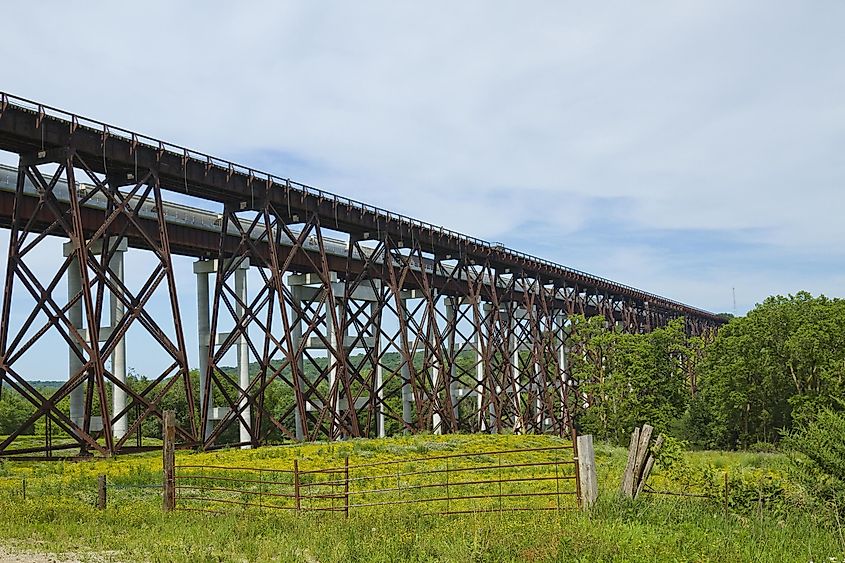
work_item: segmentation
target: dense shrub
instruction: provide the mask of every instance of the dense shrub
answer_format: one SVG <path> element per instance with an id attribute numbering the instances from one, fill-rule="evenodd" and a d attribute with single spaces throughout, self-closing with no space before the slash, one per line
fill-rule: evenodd
<path id="1" fill-rule="evenodd" d="M 793 457 L 794 472 L 797 479 L 814 499 L 832 506 L 841 513 L 845 515 L 845 413 L 828 408 L 821 411 L 815 419 L 788 434 L 784 444 L 793 452 L 799 454 Z M 845 403 L 839 402 L 844 408 Z"/>
<path id="2" fill-rule="evenodd" d="M 831 406 L 834 397 L 843 395 L 845 379 L 845 341 L 840 337 L 845 331 L 845 301 L 800 292 L 796 295 L 770 297 L 744 317 L 734 319 L 720 329 L 715 340 L 707 349 L 699 370 L 699 389 L 685 417 L 685 437 L 704 447 L 745 448 L 760 442 L 776 443 L 782 432 L 813 418 L 820 409 Z"/>
<path id="3" fill-rule="evenodd" d="M 19 395 L 8 390 L 4 390 L 0 399 L 0 435 L 7 435 L 13 432 L 26 422 L 27 418 L 32 414 L 33 408 L 28 402 Z M 25 434 L 34 434 L 34 429 L 32 425 L 23 432 Z"/>

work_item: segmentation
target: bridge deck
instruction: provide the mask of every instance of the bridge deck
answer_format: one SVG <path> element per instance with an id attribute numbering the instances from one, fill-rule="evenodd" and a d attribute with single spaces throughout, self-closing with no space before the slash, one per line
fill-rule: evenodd
<path id="1" fill-rule="evenodd" d="M 0 92 L 0 149 L 22 154 L 72 146 L 96 173 L 130 173 L 139 167 L 157 169 L 164 188 L 240 208 L 254 207 L 267 200 L 289 210 L 294 224 L 294 215 L 316 214 L 325 225 L 349 233 L 381 233 L 396 240 L 416 241 L 437 256 L 458 256 L 493 263 L 505 270 L 516 271 L 557 287 L 576 287 L 587 292 L 608 295 L 648 304 L 650 308 L 720 324 L 723 320 L 712 313 L 666 298 L 431 224 L 400 215 L 283 178 L 236 164 L 34 102 Z"/>

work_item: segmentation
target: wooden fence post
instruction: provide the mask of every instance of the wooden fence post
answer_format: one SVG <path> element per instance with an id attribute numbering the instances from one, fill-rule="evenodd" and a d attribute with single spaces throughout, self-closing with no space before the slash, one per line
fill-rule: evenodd
<path id="1" fill-rule="evenodd" d="M 576 497 L 579 508 L 582 506 L 582 496 L 580 471 L 578 469 L 579 460 L 578 443 L 578 436 L 577 431 L 570 421 L 570 435 L 572 443 L 573 455 L 573 461 L 575 465 L 575 479 Z M 499 487 L 500 499 L 500 510 L 501 508 L 501 482 Z M 501 467 L 499 470 L 499 477 L 501 480 Z M 501 465 L 501 456 L 499 456 L 499 465 Z"/>
<path id="2" fill-rule="evenodd" d="M 622 478 L 621 494 L 630 499 L 635 499 L 644 489 L 647 480 L 656 461 L 656 454 L 664 442 L 663 434 L 658 436 L 652 447 L 651 440 L 654 428 L 650 425 L 644 424 L 642 428 L 635 428 L 632 434 L 629 448 L 626 468 Z"/>
<path id="3" fill-rule="evenodd" d="M 176 501 L 175 476 L 175 411 L 169 410 L 163 413 L 163 427 L 162 431 L 163 443 L 163 508 L 166 513 L 175 509 Z"/>
<path id="4" fill-rule="evenodd" d="M 646 462 L 641 475 L 640 480 L 635 492 L 634 499 L 643 491 L 649 476 L 656 462 L 655 453 L 659 451 L 662 446 L 665 439 L 661 433 L 657 438 L 652 449 L 653 451 L 648 453 Z"/>
<path id="5" fill-rule="evenodd" d="M 594 505 L 598 495 L 598 487 L 595 463 L 595 455 L 592 435 L 580 435 L 577 437 L 578 445 L 578 463 L 576 469 L 580 477 L 582 499 L 580 503 L 582 508 L 587 509 Z"/>
<path id="6" fill-rule="evenodd" d="M 632 489 L 632 497 L 636 497 L 637 490 L 643 470 L 646 458 L 648 456 L 651 437 L 654 428 L 648 424 L 644 424 L 641 429 L 637 449 L 635 465 L 633 474 Z"/>
<path id="7" fill-rule="evenodd" d="M 345 458 L 345 467 L 344 488 L 345 508 L 344 506 L 345 517 L 348 518 L 349 514 L 349 459 L 348 454 Z"/>
<path id="8" fill-rule="evenodd" d="M 634 470 L 636 462 L 637 451 L 640 439 L 640 427 L 635 427 L 632 433 L 631 440 L 629 447 L 626 467 L 623 476 L 621 488 L 622 495 L 633 499 L 634 481 Z"/>
<path id="9" fill-rule="evenodd" d="M 301 509 L 300 477 L 298 465 L 298 460 L 294 459 L 294 486 L 295 508 L 297 513 L 299 513 Z"/>
<path id="10" fill-rule="evenodd" d="M 106 475 L 98 475 L 98 495 L 97 508 L 100 510 L 105 510 L 107 506 L 107 486 Z"/>

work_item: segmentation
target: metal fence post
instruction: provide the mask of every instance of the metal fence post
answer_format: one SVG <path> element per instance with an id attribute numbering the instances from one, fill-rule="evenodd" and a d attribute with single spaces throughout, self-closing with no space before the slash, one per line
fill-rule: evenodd
<path id="1" fill-rule="evenodd" d="M 298 465 L 298 460 L 294 459 L 294 491 L 296 513 L 300 513 L 301 508 L 300 477 Z"/>
<path id="2" fill-rule="evenodd" d="M 176 503 L 175 474 L 175 411 L 170 410 L 163 412 L 163 429 L 162 433 L 163 439 L 163 511 L 168 512 L 174 510 Z"/>
<path id="3" fill-rule="evenodd" d="M 345 517 L 348 518 L 349 514 L 349 459 L 348 454 L 345 458 L 345 466 L 344 489 L 345 506 L 344 509 Z"/>
<path id="4" fill-rule="evenodd" d="M 264 491 L 263 470 L 259 468 L 259 508 L 263 510 L 263 495 Z"/>
<path id="5" fill-rule="evenodd" d="M 558 464 L 555 464 L 555 472 L 556 500 L 556 504 L 557 512 L 560 513 L 560 487 L 559 470 L 560 468 Z"/>
<path id="6" fill-rule="evenodd" d="M 502 483 L 502 467 L 501 452 L 498 455 L 498 489 L 499 493 L 498 495 L 499 511 L 501 512 L 503 508 Z"/>
<path id="7" fill-rule="evenodd" d="M 447 512 L 449 512 L 451 507 L 450 497 L 449 480 L 449 463 L 447 458 L 446 462 L 445 481 L 446 492 Z"/>

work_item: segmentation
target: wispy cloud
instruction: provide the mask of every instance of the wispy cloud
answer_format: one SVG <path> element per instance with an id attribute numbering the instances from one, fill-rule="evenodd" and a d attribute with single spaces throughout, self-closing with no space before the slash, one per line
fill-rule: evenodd
<path id="1" fill-rule="evenodd" d="M 845 40 L 841 31 L 845 8 L 841 2 L 727 2 L 686 3 L 468 2 L 176 3 L 159 1 L 131 7 L 114 4 L 87 10 L 61 2 L 4 6 L 3 89 L 262 168 L 365 201 L 506 244 L 706 308 L 730 311 L 735 285 L 740 313 L 772 292 L 841 292 L 842 275 L 834 265 L 845 257 L 845 159 Z"/>

